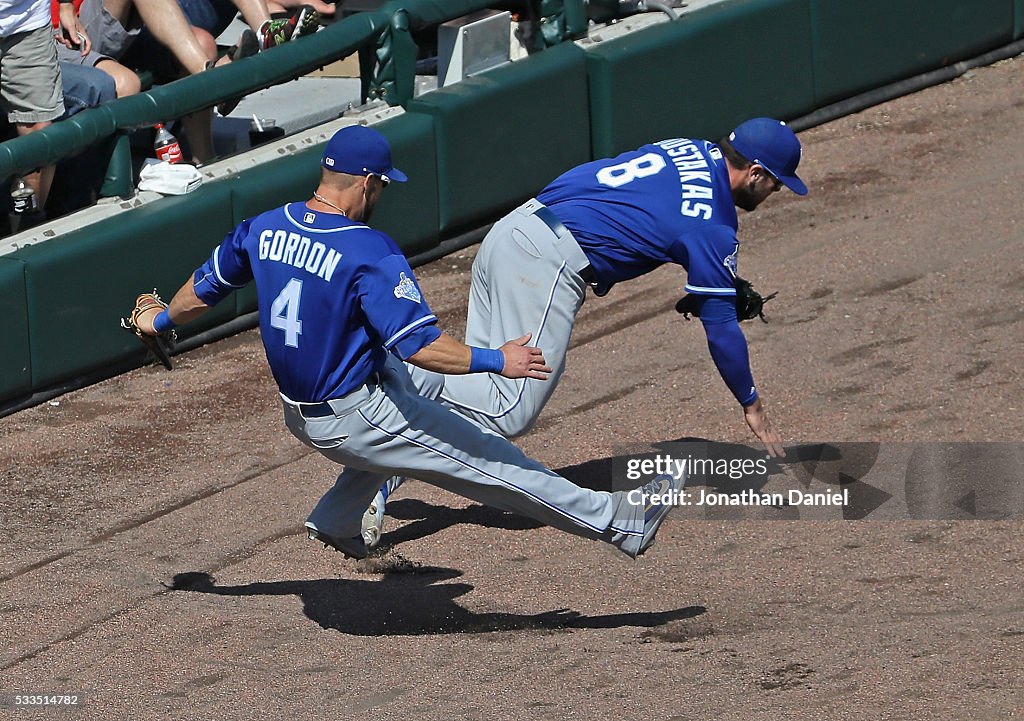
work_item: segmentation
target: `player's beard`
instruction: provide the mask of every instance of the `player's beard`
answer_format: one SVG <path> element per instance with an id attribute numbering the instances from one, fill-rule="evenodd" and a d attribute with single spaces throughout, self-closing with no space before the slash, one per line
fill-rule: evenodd
<path id="1" fill-rule="evenodd" d="M 373 213 L 376 201 L 364 192 L 364 204 L 362 213 L 359 219 L 352 218 L 367 225 Z"/>
<path id="2" fill-rule="evenodd" d="M 733 191 L 733 196 L 735 205 L 740 208 L 749 212 L 755 210 L 763 199 L 759 195 L 754 189 L 752 184 L 738 188 Z"/>

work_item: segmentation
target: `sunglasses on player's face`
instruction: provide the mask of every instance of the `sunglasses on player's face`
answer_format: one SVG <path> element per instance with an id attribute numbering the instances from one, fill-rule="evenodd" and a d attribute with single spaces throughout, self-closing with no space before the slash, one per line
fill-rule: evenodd
<path id="1" fill-rule="evenodd" d="M 772 192 L 780 190 L 783 185 L 782 181 L 766 167 L 759 162 L 755 160 L 754 163 L 758 167 L 764 172 L 765 176 L 771 179 L 773 183 Z"/>
<path id="2" fill-rule="evenodd" d="M 369 171 L 365 171 L 368 175 L 376 177 L 381 181 L 383 187 L 387 187 L 391 181 L 386 175 Z"/>

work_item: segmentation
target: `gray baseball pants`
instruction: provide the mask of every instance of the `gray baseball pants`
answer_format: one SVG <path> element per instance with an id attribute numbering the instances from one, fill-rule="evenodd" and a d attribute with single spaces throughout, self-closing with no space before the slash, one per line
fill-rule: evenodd
<path id="1" fill-rule="evenodd" d="M 312 417 L 311 406 L 283 399 L 286 425 L 298 439 L 331 460 L 346 466 L 334 486 L 323 496 L 308 518 L 317 528 L 330 535 L 348 539 L 360 535 L 362 515 L 380 487 L 382 477 L 399 474 L 413 477 L 496 508 L 521 514 L 558 529 L 587 538 L 603 540 L 625 549 L 638 544 L 644 528 L 643 507 L 629 504 L 623 492 L 610 493 L 581 488 L 532 459 L 505 438 L 481 428 L 450 409 L 417 393 L 402 362 L 391 356 L 379 380 L 329 404 L 333 412 L 323 417 Z"/>
<path id="2" fill-rule="evenodd" d="M 544 206 L 533 198 L 516 209 L 495 224 L 484 239 L 473 264 L 465 343 L 493 349 L 530 331 L 533 335 L 530 344 L 542 349 L 546 362 L 553 370 L 548 380 L 508 379 L 496 374 L 443 375 L 408 365 L 413 382 L 424 396 L 438 399 L 479 424 L 506 437 L 514 437 L 525 433 L 534 423 L 556 387 L 564 370 L 567 350 L 576 316 L 585 299 L 586 285 L 578 273 L 590 264 L 571 234 L 562 227 L 560 236 L 535 212 Z"/>

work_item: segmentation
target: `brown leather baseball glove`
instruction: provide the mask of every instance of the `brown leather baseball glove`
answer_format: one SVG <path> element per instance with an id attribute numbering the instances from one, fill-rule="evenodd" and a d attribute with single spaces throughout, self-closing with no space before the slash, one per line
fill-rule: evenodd
<path id="1" fill-rule="evenodd" d="M 121 319 L 121 327 L 134 333 L 139 340 L 166 369 L 170 370 L 174 367 L 170 356 L 177 338 L 174 330 L 161 334 L 152 333 L 153 320 L 168 305 L 157 294 L 155 288 L 152 293 L 144 293 L 139 295 L 135 302 L 135 306 L 129 316 Z"/>

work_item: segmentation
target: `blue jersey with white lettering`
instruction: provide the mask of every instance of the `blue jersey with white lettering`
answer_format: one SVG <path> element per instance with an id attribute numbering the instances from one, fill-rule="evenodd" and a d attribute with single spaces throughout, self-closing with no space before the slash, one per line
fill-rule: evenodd
<path id="1" fill-rule="evenodd" d="M 666 263 L 677 263 L 687 270 L 686 291 L 702 295 L 734 295 L 737 252 L 737 216 L 729 184 L 728 171 L 719 147 L 705 140 L 672 139 L 646 145 L 613 158 L 594 161 L 574 168 L 556 179 L 536 198 L 551 209 L 573 235 L 589 259 L 598 282 L 605 285 L 631 279 L 649 272 Z"/>
<path id="2" fill-rule="evenodd" d="M 282 393 L 295 402 L 317 402 L 343 396 L 367 381 L 372 374 L 380 370 L 389 350 L 406 359 L 440 336 L 435 317 L 423 299 L 410 266 L 391 237 L 338 214 L 314 212 L 301 202 L 274 209 L 242 223 L 214 250 L 210 258 L 194 275 L 194 286 L 199 299 L 211 306 L 253 279 L 257 286 L 260 327 L 268 362 Z"/>

